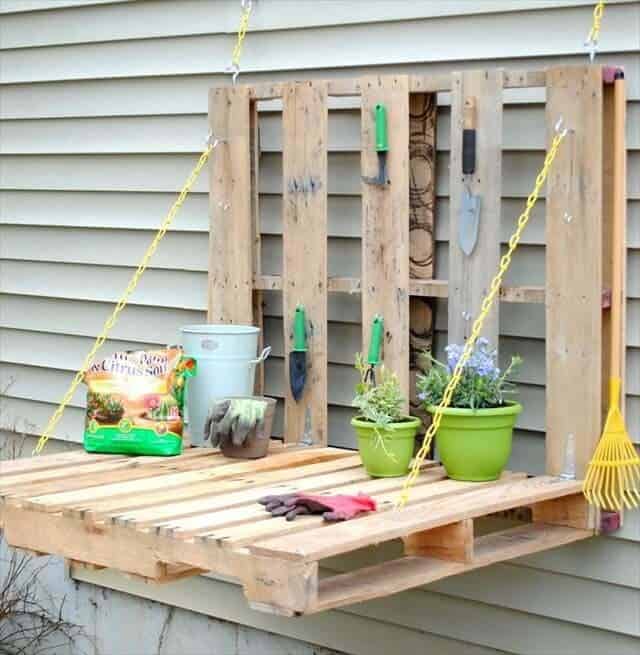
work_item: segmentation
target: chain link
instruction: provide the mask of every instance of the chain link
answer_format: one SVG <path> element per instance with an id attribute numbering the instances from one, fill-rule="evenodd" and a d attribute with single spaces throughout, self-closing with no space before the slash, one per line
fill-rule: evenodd
<path id="1" fill-rule="evenodd" d="M 252 4 L 251 0 L 241 0 L 241 7 L 242 11 L 237 33 L 237 40 L 232 53 L 231 64 L 231 70 L 233 73 L 233 83 L 235 84 L 240 71 L 240 61 L 243 47 L 243 43 L 248 29 L 250 16 L 252 9 Z"/>
<path id="2" fill-rule="evenodd" d="M 473 325 L 471 333 L 467 340 L 462 354 L 445 389 L 442 400 L 434 413 L 431 423 L 424 437 L 422 445 L 415 459 L 411 470 L 404 482 L 403 488 L 396 502 L 396 508 L 403 507 L 409 499 L 410 491 L 420 472 L 421 466 L 429 452 L 433 438 L 439 428 L 444 410 L 450 405 L 452 397 L 460 381 L 465 366 L 472 354 L 477 340 L 480 335 L 484 323 L 500 291 L 504 277 L 512 261 L 512 257 L 518 246 L 523 232 L 529 220 L 531 212 L 535 205 L 556 156 L 561 143 L 567 133 L 566 129 L 560 130 L 561 123 L 559 121 L 550 149 L 545 158 L 543 166 L 536 178 L 534 187 L 527 200 L 525 209 L 519 217 L 517 223 L 517 228 L 510 238 L 508 244 L 508 250 L 500 260 L 499 269 L 492 281 L 489 290 L 482 303 L 480 312 Z"/>
<path id="3" fill-rule="evenodd" d="M 218 145 L 219 141 L 211 142 L 200 156 L 199 160 L 187 179 L 178 197 L 170 209 L 133 275 L 111 314 L 106 320 L 100 333 L 75 376 L 58 407 L 49 420 L 33 452 L 34 455 L 40 454 L 56 427 L 77 388 L 82 382 L 86 373 L 91 365 L 96 354 L 108 337 L 110 331 L 116 323 L 119 315 L 125 307 L 138 284 L 160 242 L 165 235 L 203 168 L 207 162 L 213 149 Z"/>
<path id="4" fill-rule="evenodd" d="M 599 40 L 600 29 L 605 6 L 605 1 L 599 1 L 594 8 L 592 18 L 592 26 L 585 42 L 585 45 L 588 49 L 591 62 L 594 60 Z"/>

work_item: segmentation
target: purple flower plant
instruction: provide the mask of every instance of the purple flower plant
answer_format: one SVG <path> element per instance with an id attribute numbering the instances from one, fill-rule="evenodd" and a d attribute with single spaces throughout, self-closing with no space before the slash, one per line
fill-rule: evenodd
<path id="1" fill-rule="evenodd" d="M 500 374 L 500 370 L 497 366 L 497 351 L 490 349 L 488 339 L 481 337 L 476 342 L 473 353 L 465 365 L 465 370 L 472 372 L 480 376 L 492 379 L 497 379 Z M 450 374 L 453 373 L 464 350 L 464 346 L 455 344 L 450 344 L 445 349 L 447 360 L 447 366 Z"/>

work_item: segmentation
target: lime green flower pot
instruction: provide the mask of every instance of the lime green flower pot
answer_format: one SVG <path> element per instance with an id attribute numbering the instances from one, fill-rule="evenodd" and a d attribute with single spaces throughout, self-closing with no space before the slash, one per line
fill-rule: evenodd
<path id="1" fill-rule="evenodd" d="M 415 437 L 421 424 L 420 418 L 408 417 L 402 421 L 390 424 L 383 429 L 379 430 L 380 436 L 376 435 L 375 425 L 371 422 L 356 416 L 351 422 L 356 433 L 359 450 L 363 465 L 368 474 L 374 477 L 400 477 L 406 475 L 414 453 Z"/>
<path id="2" fill-rule="evenodd" d="M 498 479 L 507 464 L 511 453 L 513 427 L 522 409 L 520 403 L 508 402 L 504 407 L 474 410 L 463 408 L 448 408 L 444 410 L 439 428 L 435 436 L 439 457 L 449 477 L 455 480 L 466 481 L 488 481 Z M 428 412 L 434 414 L 436 406 L 428 406 Z"/>

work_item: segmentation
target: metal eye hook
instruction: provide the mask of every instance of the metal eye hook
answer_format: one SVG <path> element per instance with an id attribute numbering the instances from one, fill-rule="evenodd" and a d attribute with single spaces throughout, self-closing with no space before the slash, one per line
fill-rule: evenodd
<path id="1" fill-rule="evenodd" d="M 210 146 L 211 146 L 212 150 L 216 148 L 223 140 L 218 138 L 214 136 L 212 130 L 209 130 L 205 143 Z"/>
<path id="2" fill-rule="evenodd" d="M 252 7 L 252 0 L 240 0 L 241 9 L 244 11 L 251 11 Z"/>
<path id="3" fill-rule="evenodd" d="M 595 58 L 598 46 L 598 41 L 593 39 L 589 39 L 583 43 L 587 49 L 589 54 L 590 63 L 593 63 Z"/>
<path id="4" fill-rule="evenodd" d="M 556 133 L 557 134 L 562 137 L 566 136 L 568 132 L 568 128 L 564 126 L 564 120 L 562 116 L 561 116 L 556 123 L 554 129 Z"/>

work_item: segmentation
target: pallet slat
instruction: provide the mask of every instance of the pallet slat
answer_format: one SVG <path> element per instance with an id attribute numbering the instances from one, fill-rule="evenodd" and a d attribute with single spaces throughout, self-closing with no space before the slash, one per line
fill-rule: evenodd
<path id="1" fill-rule="evenodd" d="M 385 366 L 396 373 L 404 396 L 409 397 L 409 222 L 409 84 L 407 76 L 379 77 L 374 76 L 361 79 L 362 106 L 361 111 L 361 171 L 364 176 L 375 177 L 378 173 L 379 159 L 375 149 L 376 139 L 374 109 L 377 104 L 384 104 L 387 114 L 389 145 L 387 164 L 388 184 L 380 186 L 362 182 L 362 305 L 363 353 L 368 350 L 372 321 L 376 315 L 383 315 L 384 321 L 383 357 Z"/>
<path id="2" fill-rule="evenodd" d="M 500 257 L 500 231 L 502 172 L 502 111 L 503 75 L 502 70 L 453 73 L 451 113 L 450 204 L 448 335 L 449 343 L 462 344 L 470 335 L 471 329 L 497 269 Z M 460 217 L 459 213 L 465 188 L 481 199 L 477 242 L 471 254 L 466 256 L 459 245 Z M 464 176 L 462 170 L 462 145 L 464 105 L 470 101 L 475 102 L 476 128 L 476 167 L 473 175 Z M 485 320 L 482 335 L 497 347 L 499 330 L 499 305 L 497 302 Z"/>
<path id="3" fill-rule="evenodd" d="M 239 86 L 211 89 L 209 101 L 209 120 L 212 137 L 222 140 L 212 153 L 210 161 L 210 214 L 211 220 L 209 258 L 208 322 L 213 323 L 253 324 L 252 282 L 253 278 L 253 233 L 250 185 L 251 169 L 250 101 L 248 88 Z"/>
<path id="4" fill-rule="evenodd" d="M 571 528 L 546 526 L 542 524 L 531 524 L 476 538 L 474 560 L 465 563 L 429 557 L 408 556 L 397 560 L 361 569 L 355 572 L 338 575 L 320 581 L 317 604 L 307 610 L 309 614 L 389 595 L 427 584 L 446 577 L 457 575 L 498 562 L 565 545 L 591 536 L 590 532 Z"/>
<path id="5" fill-rule="evenodd" d="M 311 530 L 301 534 L 259 542 L 249 547 L 252 553 L 262 556 L 305 561 L 318 560 L 354 550 L 369 544 L 395 539 L 412 533 L 437 527 L 443 523 L 450 523 L 545 500 L 580 493 L 582 484 L 578 481 L 563 481 L 546 475 L 477 489 L 464 494 L 456 507 L 444 507 L 440 501 L 433 500 L 401 509 L 389 514 L 374 514 L 355 521 L 333 526 L 327 529 Z"/>
<path id="6" fill-rule="evenodd" d="M 600 400 L 602 389 L 602 313 L 601 309 L 602 271 L 602 201 L 603 85 L 601 67 L 578 66 L 551 69 L 548 73 L 546 111 L 549 143 L 554 135 L 554 126 L 561 116 L 569 131 L 558 153 L 549 177 L 546 206 L 546 469 L 548 473 L 559 474 L 563 468 L 566 443 L 569 435 L 575 435 L 575 468 L 577 477 L 583 476 L 601 433 L 602 411 Z"/>
<path id="7" fill-rule="evenodd" d="M 285 441 L 326 445 L 328 420 L 327 397 L 327 138 L 328 111 L 326 83 L 321 82 L 290 83 L 285 89 L 283 103 L 283 267 L 282 277 L 285 357 Z M 289 356 L 293 344 L 292 325 L 297 305 L 304 306 L 307 323 L 307 377 L 302 397 L 296 402 L 291 393 L 289 379 Z"/>

